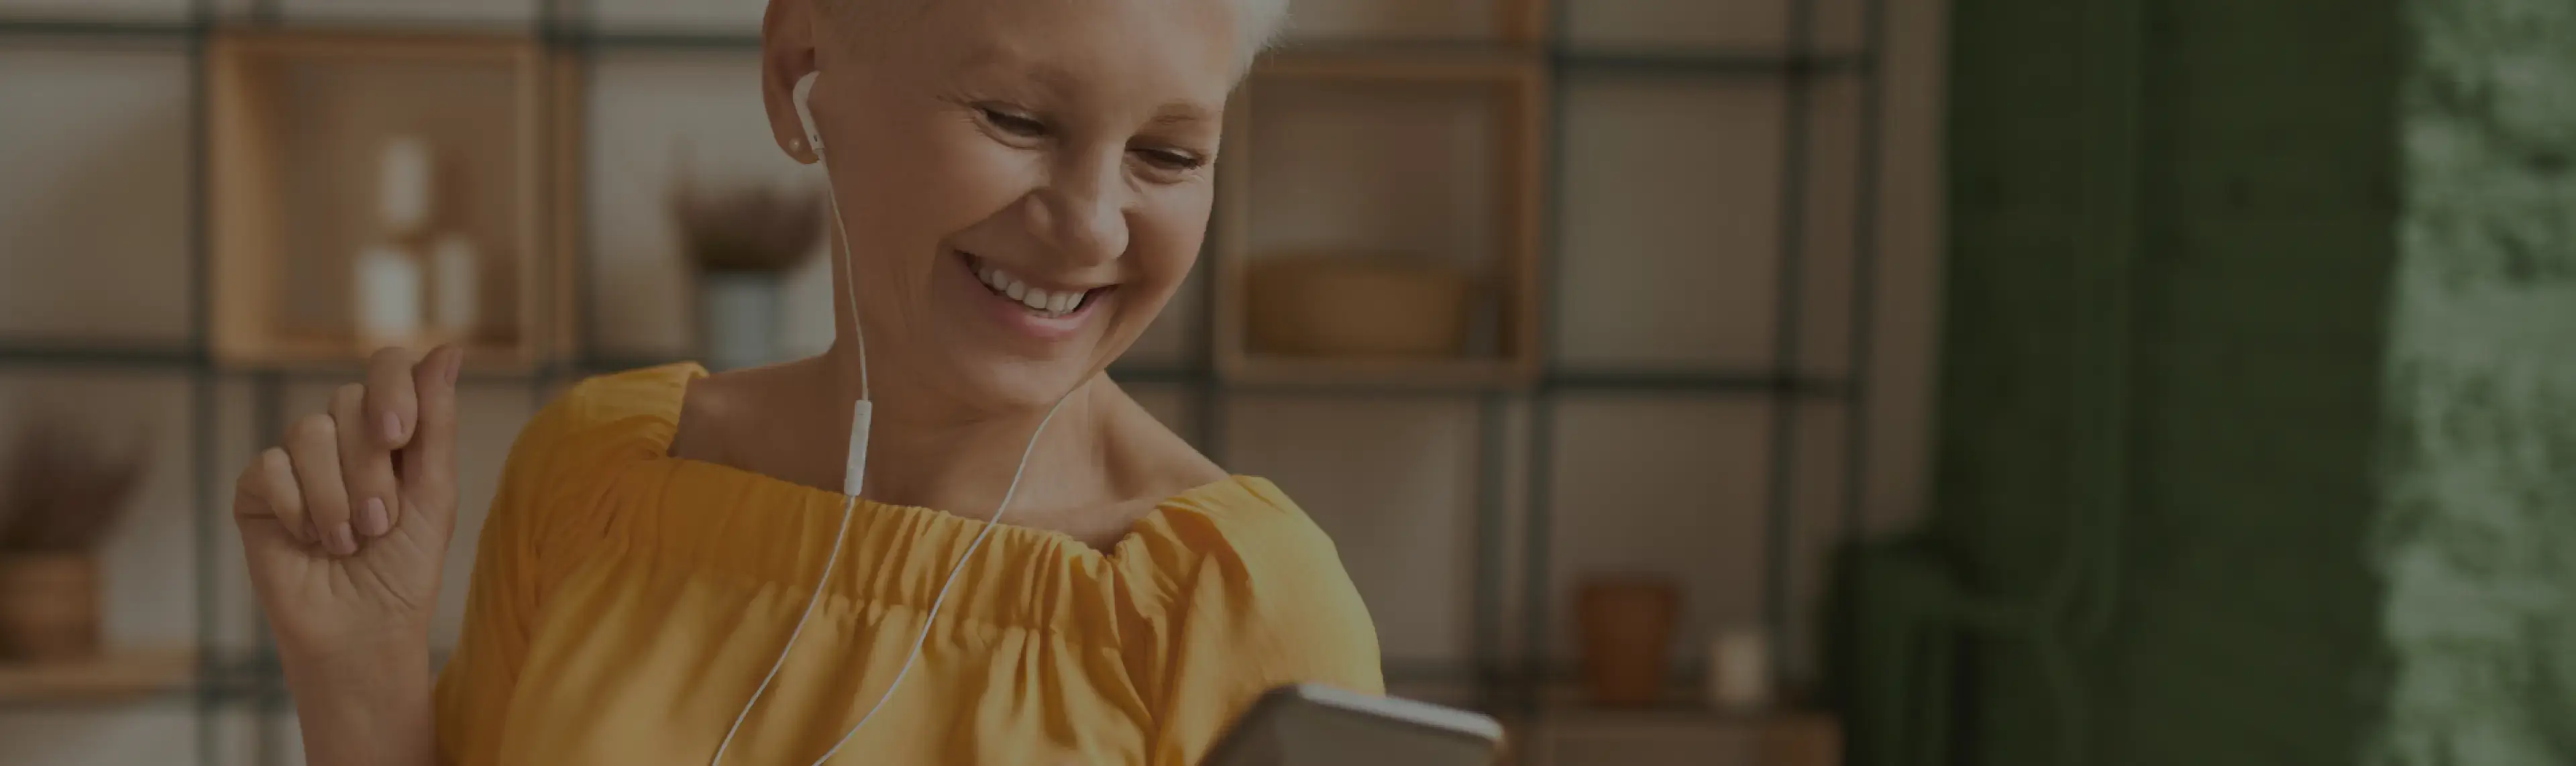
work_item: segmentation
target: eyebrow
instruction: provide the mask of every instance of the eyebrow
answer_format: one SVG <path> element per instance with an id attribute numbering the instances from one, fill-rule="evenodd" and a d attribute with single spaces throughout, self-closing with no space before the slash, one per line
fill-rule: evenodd
<path id="1" fill-rule="evenodd" d="M 988 71 L 996 69 L 1012 69 L 1024 74 L 1044 88 L 1059 93 L 1074 90 L 1080 79 L 1058 65 L 1048 62 L 1027 60 L 1005 47 L 988 45 L 975 48 L 961 59 L 963 71 Z M 1221 111 L 1207 105 L 1185 99 L 1169 101 L 1157 107 L 1146 125 L 1154 127 L 1169 127 L 1214 121 Z"/>
<path id="2" fill-rule="evenodd" d="M 1058 87 L 1073 82 L 1073 78 L 1059 66 L 1043 62 L 1031 61 L 1005 46 L 987 44 L 975 47 L 959 59 L 959 69 L 969 72 L 982 72 L 1000 69 L 1027 71 L 1032 77 L 1051 87 Z"/>
<path id="3" fill-rule="evenodd" d="M 1164 127 L 1212 121 L 1218 112 L 1204 105 L 1189 101 L 1170 101 L 1157 108 L 1153 116 L 1147 123 L 1152 126 Z"/>

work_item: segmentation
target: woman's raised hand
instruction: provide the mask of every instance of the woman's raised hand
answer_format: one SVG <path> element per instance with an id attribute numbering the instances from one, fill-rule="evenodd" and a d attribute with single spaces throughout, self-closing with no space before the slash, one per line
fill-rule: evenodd
<path id="1" fill-rule="evenodd" d="M 462 350 L 443 345 L 424 356 L 397 347 L 380 350 L 368 361 L 366 383 L 342 386 L 325 411 L 298 418 L 285 430 L 284 443 L 264 450 L 240 473 L 233 505 L 251 578 L 273 633 L 286 655 L 419 650 L 423 659 L 443 561 L 452 534 L 458 493 L 455 468 L 456 386 Z"/>

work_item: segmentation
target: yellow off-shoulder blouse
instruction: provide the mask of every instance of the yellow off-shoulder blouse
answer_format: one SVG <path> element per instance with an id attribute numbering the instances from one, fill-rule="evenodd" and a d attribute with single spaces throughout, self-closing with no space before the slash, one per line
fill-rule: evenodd
<path id="1" fill-rule="evenodd" d="M 546 408 L 520 433 L 480 538 L 461 641 L 436 683 L 438 759 L 447 764 L 705 764 L 778 654 L 823 569 L 844 496 L 720 465 L 667 456 L 687 385 L 706 371 L 683 363 L 587 380 Z M 1329 539 L 1272 483 L 1240 475 L 1170 497 L 1105 554 L 1059 533 L 1002 524 L 961 572 L 901 690 L 833 759 L 833 764 L 1194 765 L 1234 716 L 1267 687 L 1305 680 L 1383 693 L 1375 630 Z M 725 756 L 726 763 L 763 766 L 811 764 L 873 703 L 902 665 L 940 583 L 984 523 L 933 510 L 860 501 L 831 583 L 782 670 Z"/>

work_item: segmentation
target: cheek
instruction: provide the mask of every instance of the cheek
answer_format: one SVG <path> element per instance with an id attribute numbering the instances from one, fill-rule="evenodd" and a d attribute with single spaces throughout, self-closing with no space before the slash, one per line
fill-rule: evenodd
<path id="1" fill-rule="evenodd" d="M 1131 219 L 1130 256 L 1133 260 L 1133 281 L 1147 288 L 1153 297 L 1152 306 L 1160 306 L 1183 282 L 1199 257 L 1204 239 L 1212 197 L 1205 184 L 1193 184 L 1150 197 L 1140 214 Z"/>
<path id="2" fill-rule="evenodd" d="M 938 254 L 941 241 L 979 224 L 1025 195 L 1040 176 L 1030 153 L 1016 151 L 991 141 L 965 126 L 931 124 L 900 132 L 874 145 L 888 148 L 871 156 L 871 162 L 849 174 L 846 187 L 864 188 L 866 210 L 844 207 L 857 237 L 858 218 L 866 218 L 874 241 L 928 264 Z"/>
<path id="3" fill-rule="evenodd" d="M 1154 199 L 1141 217 L 1136 217 L 1136 230 L 1133 234 L 1138 269 L 1146 274 L 1146 278 L 1178 284 L 1190 274 L 1190 266 L 1198 262 L 1199 243 L 1208 241 L 1208 208 L 1212 195 L 1199 183 L 1189 188 L 1180 188 L 1167 199 Z"/>

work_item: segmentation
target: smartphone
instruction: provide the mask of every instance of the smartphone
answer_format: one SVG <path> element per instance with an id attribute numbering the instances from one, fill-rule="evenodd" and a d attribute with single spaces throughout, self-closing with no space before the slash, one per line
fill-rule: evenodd
<path id="1" fill-rule="evenodd" d="M 1213 749 L 1203 766 L 1490 766 L 1500 755 L 1504 733 L 1499 723 L 1486 715 L 1417 701 L 1367 695 L 1312 683 L 1282 686 L 1265 693 L 1240 717 Z"/>

